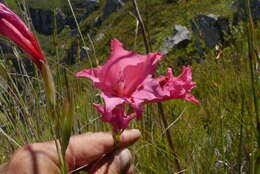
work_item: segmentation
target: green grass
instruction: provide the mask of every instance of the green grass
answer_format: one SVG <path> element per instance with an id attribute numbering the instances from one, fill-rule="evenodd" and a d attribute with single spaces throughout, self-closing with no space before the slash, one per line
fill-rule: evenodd
<path id="1" fill-rule="evenodd" d="M 159 65 L 158 74 L 165 74 L 165 67 L 169 66 L 173 67 L 177 75 L 181 68 L 177 61 L 184 57 L 192 63 L 193 80 L 198 84 L 192 93 L 202 102 L 198 105 L 182 100 L 172 100 L 163 103 L 168 122 L 171 123 L 178 118 L 179 119 L 170 129 L 179 161 L 187 173 L 194 174 L 210 173 L 214 174 L 235 173 L 244 173 L 251 173 L 252 154 L 256 151 L 256 141 L 254 111 L 251 89 L 250 72 L 248 58 L 247 45 L 244 28 L 238 26 L 232 31 L 235 37 L 227 48 L 223 48 L 223 54 L 217 61 L 213 50 L 206 51 L 205 60 L 197 63 L 198 56 L 192 44 L 188 48 L 180 50 L 174 50 Z M 47 120 L 48 116 L 45 106 L 41 103 L 45 100 L 40 77 L 31 78 L 11 76 L 12 82 L 8 77 L 2 76 L 5 88 L 0 87 L 0 103 L 3 107 L 0 113 L 0 125 L 4 126 L 4 131 L 20 145 L 37 141 L 44 141 L 52 139 Z M 75 38 L 71 38 L 69 28 L 57 35 L 57 48 L 60 56 L 56 57 L 53 40 L 53 36 L 48 36 L 39 35 L 40 42 L 47 55 L 53 71 L 58 92 L 58 99 L 61 103 L 66 94 L 63 70 L 67 72 L 75 101 L 75 112 L 73 134 L 95 131 L 107 131 L 111 128 L 97 119 L 98 115 L 91 105 L 95 102 L 99 102 L 99 98 L 95 95 L 99 92 L 94 89 L 88 80 L 74 78 L 75 72 L 91 66 L 88 61 L 78 63 L 72 66 L 68 66 L 60 62 L 66 57 L 66 52 Z M 145 108 L 145 113 L 141 121 L 133 121 L 130 127 L 140 129 L 142 136 L 139 142 L 131 147 L 136 167 L 136 173 L 143 174 L 166 174 L 176 172 L 176 167 L 173 161 L 174 156 L 169 148 L 163 125 L 158 115 L 157 104 L 151 104 Z M 231 1 L 223 0 L 206 0 L 202 2 L 195 0 L 186 3 L 184 1 L 179 4 L 166 4 L 158 0 L 147 0 L 147 4 L 139 0 L 140 9 L 150 34 L 154 52 L 158 49 L 165 36 L 171 34 L 172 28 L 175 24 L 189 25 L 189 21 L 197 14 L 204 13 L 223 14 L 229 16 L 229 6 Z M 129 12 L 133 12 L 131 4 L 127 5 L 104 21 L 100 28 L 95 28 L 91 25 L 96 16 L 101 15 L 101 9 L 88 18 L 80 24 L 85 38 L 89 32 L 104 33 L 105 37 L 102 41 L 98 42 L 93 39 L 99 61 L 103 62 L 109 54 L 109 41 L 113 38 L 119 38 L 125 45 L 127 49 L 145 53 L 142 37 L 139 30 L 136 43 L 135 38 L 136 19 Z M 8 160 L 10 156 L 18 147 L 0 133 L 0 163 Z M 26 89 L 17 93 L 16 87 L 17 82 L 24 84 Z M 10 74 L 9 65 L 5 64 L 6 71 Z M 1 55 L 2 60 L 5 61 L 6 55 Z M 256 41 L 259 43 L 259 33 Z M 256 93 L 259 97 L 259 88 Z M 53 64 L 58 60 L 59 64 Z M 90 40 L 86 39 L 88 45 Z M 91 57 L 94 62 L 92 53 Z"/>

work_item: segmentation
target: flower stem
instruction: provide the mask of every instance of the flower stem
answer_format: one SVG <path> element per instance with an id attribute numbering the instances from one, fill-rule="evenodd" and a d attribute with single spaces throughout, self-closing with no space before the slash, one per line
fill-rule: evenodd
<path id="1" fill-rule="evenodd" d="M 168 143 L 173 153 L 174 157 L 174 161 L 178 171 L 182 171 L 182 168 L 176 154 L 175 146 L 174 146 L 171 133 L 169 129 L 166 129 L 167 127 L 168 127 L 168 123 L 164 113 L 164 109 L 163 108 L 162 103 L 159 102 L 158 104 L 159 114 L 163 122 L 163 125 L 164 127 L 166 130 L 166 134 Z M 136 0 L 132 0 L 133 4 L 137 19 L 138 19 L 140 24 L 142 33 L 145 46 L 146 52 L 147 54 L 153 51 L 152 50 L 152 49 L 148 38 L 146 34 L 147 32 L 139 10 L 138 5 Z"/>
<path id="2" fill-rule="evenodd" d="M 138 5 L 136 1 L 137 0 L 133 0 L 133 4 L 136 15 L 137 18 L 141 26 L 141 29 L 144 41 L 145 47 L 147 54 L 150 52 L 151 52 L 151 47 L 149 46 L 149 42 L 147 37 L 146 34 L 146 29 L 142 18 L 139 10 Z"/>
<path id="3" fill-rule="evenodd" d="M 164 109 L 163 108 L 162 103 L 159 102 L 158 105 L 160 115 L 163 122 L 164 128 L 166 129 L 166 130 L 166 134 L 168 143 L 173 153 L 174 157 L 174 161 L 176 166 L 178 170 L 178 171 L 182 171 L 182 168 L 176 154 L 176 150 L 174 145 L 173 142 L 171 133 L 169 129 L 167 129 L 166 128 L 168 127 L 168 123 L 164 113 Z"/>
<path id="4" fill-rule="evenodd" d="M 254 23 L 251 12 L 251 7 L 250 0 L 244 0 L 244 9 L 246 13 L 247 23 L 247 28 L 246 26 L 247 31 L 248 51 L 249 57 L 250 71 L 251 79 L 252 97 L 253 95 L 254 108 L 255 114 L 254 112 L 256 123 L 256 132 L 257 148 L 255 154 L 255 161 L 253 161 L 254 165 L 254 173 L 259 174 L 260 174 L 260 165 L 259 167 L 260 159 L 260 123 L 258 99 L 256 92 L 256 90 L 258 86 L 259 81 L 257 71 L 259 71 L 257 67 L 258 64 L 257 59 L 258 55 L 255 40 L 255 28 Z"/>
<path id="5" fill-rule="evenodd" d="M 47 61 L 43 64 L 42 65 L 41 70 L 41 74 L 43 79 L 46 96 L 48 111 L 51 117 L 50 122 L 51 126 L 54 125 L 54 127 L 51 127 L 55 139 L 56 147 L 59 158 L 60 166 L 60 173 L 63 174 L 67 174 L 67 167 L 66 163 L 65 154 L 69 141 L 71 131 L 72 123 L 72 119 L 73 111 L 72 104 L 70 103 L 66 105 L 66 103 L 64 104 L 69 111 L 68 112 L 64 112 L 63 120 L 61 120 L 61 112 L 59 112 L 59 108 L 57 104 L 56 97 L 56 91 L 52 74 L 47 62 Z M 69 102 L 71 101 L 70 99 Z"/>

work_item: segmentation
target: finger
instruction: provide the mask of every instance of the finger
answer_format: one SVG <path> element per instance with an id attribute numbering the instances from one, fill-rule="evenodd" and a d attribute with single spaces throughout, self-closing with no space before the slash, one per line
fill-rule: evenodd
<path id="1" fill-rule="evenodd" d="M 125 173 L 128 174 L 134 174 L 134 165 L 131 165 L 127 172 Z"/>
<path id="2" fill-rule="evenodd" d="M 4 164 L 0 164 L 0 174 L 2 174 L 6 171 L 7 163 L 2 163 Z"/>
<path id="3" fill-rule="evenodd" d="M 35 143 L 33 144 L 27 145 L 19 149 L 13 156 L 9 162 L 6 168 L 6 173 L 9 174 L 17 174 L 17 170 L 19 173 L 34 174 L 47 174 L 45 173 L 52 174 L 57 174 L 59 173 L 59 169 L 58 165 L 56 161 L 57 156 L 56 149 L 49 143 Z M 39 146 L 39 144 L 44 144 L 47 146 Z"/>
<path id="4" fill-rule="evenodd" d="M 11 173 L 16 173 L 16 169 L 18 168 L 25 173 L 35 173 L 36 170 L 45 173 L 58 173 L 59 169 L 59 159 L 57 153 L 55 142 L 51 140 L 51 142 L 36 143 L 25 146 L 17 151 L 12 158 L 9 163 L 7 169 Z M 104 154 L 109 152 L 113 150 L 114 142 L 112 135 L 108 133 L 88 133 L 71 137 L 70 143 L 66 153 L 66 157 L 68 164 L 69 170 L 72 170 L 76 168 L 90 163 L 95 160 L 99 158 Z M 137 141 L 140 136 L 140 132 L 137 130 L 129 130 L 124 132 L 120 138 L 120 147 L 125 147 L 130 145 Z"/>
<path id="5" fill-rule="evenodd" d="M 103 133 L 89 133 L 72 137 L 67 151 L 67 160 L 70 167 L 70 169 L 74 169 L 77 167 L 84 166 L 82 165 L 88 164 L 96 160 L 101 157 L 105 154 L 112 151 L 114 147 L 114 141 L 113 137 L 110 133 L 106 133 L 102 132 Z M 124 131 L 120 137 L 120 139 L 119 148 L 123 148 L 131 145 L 137 141 L 139 139 L 140 135 L 140 131 L 136 129 L 131 129 L 133 130 L 128 130 Z"/>
<path id="6" fill-rule="evenodd" d="M 132 159 L 130 151 L 127 149 L 123 149 L 119 150 L 109 156 L 104 157 L 101 161 L 97 163 L 92 165 L 91 169 L 89 171 L 90 174 L 121 174 L 119 173 L 127 174 L 131 166 L 131 159 Z"/>

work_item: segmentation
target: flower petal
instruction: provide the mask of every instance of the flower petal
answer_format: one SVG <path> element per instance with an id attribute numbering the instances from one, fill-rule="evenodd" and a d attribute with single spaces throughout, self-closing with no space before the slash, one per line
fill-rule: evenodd
<path id="1" fill-rule="evenodd" d="M 124 109 L 124 105 L 119 105 L 115 108 L 114 108 L 112 112 L 106 112 L 106 111 L 105 107 L 99 104 L 94 104 L 95 108 L 96 106 L 97 111 L 101 113 L 102 117 L 101 118 L 102 121 L 109 123 L 113 127 L 113 131 L 117 133 L 121 130 L 128 128 L 128 127 L 130 120 L 131 120 L 136 117 L 136 114 L 134 113 L 127 115 L 125 114 Z"/>
<path id="2" fill-rule="evenodd" d="M 117 97 L 110 96 L 105 94 L 106 93 L 101 93 L 101 97 L 103 97 L 105 104 L 105 108 L 106 112 L 112 112 L 114 108 L 115 108 L 119 105 L 123 104 L 124 103 L 124 99 Z"/>
<path id="3" fill-rule="evenodd" d="M 196 86 L 196 83 L 192 81 L 192 77 L 191 68 L 189 67 L 184 67 L 182 72 L 178 77 L 174 77 L 172 73 L 172 69 L 170 68 L 167 69 L 167 75 L 165 76 L 161 76 L 155 79 L 151 77 L 148 77 L 144 82 L 142 86 L 137 90 L 135 92 L 133 95 L 134 98 L 137 98 L 144 101 L 144 103 L 157 102 L 158 102 L 170 99 L 175 99 L 179 98 L 191 101 L 195 103 L 199 103 L 199 102 L 195 97 L 190 94 L 191 90 Z"/>
<path id="4" fill-rule="evenodd" d="M 88 69 L 80 72 L 77 75 L 77 77 L 85 77 L 89 78 L 94 81 L 95 87 L 100 89 L 104 92 L 112 96 L 122 97 L 130 97 L 140 84 L 145 80 L 147 76 L 154 73 L 156 68 L 156 63 L 161 60 L 163 55 L 160 53 L 150 53 L 147 55 L 142 55 L 129 51 L 125 50 L 122 43 L 116 39 L 111 40 L 111 55 L 104 65 L 97 68 Z"/>
<path id="5" fill-rule="evenodd" d="M 129 97 L 144 80 L 149 74 L 153 74 L 156 68 L 156 64 L 162 57 L 162 53 L 151 53 L 147 55 L 142 55 L 131 52 L 124 49 L 122 44 L 116 39 L 111 40 L 111 49 L 112 51 L 111 55 L 107 61 L 103 66 L 99 77 L 103 85 L 101 85 L 107 89 L 110 89 L 110 92 L 116 95 L 123 97 Z"/>
<path id="6" fill-rule="evenodd" d="M 99 74 L 101 67 L 99 66 L 95 68 L 87 69 L 83 70 L 77 73 L 76 72 L 76 77 L 85 77 L 91 79 L 94 83 L 94 84 L 99 82 L 98 74 Z"/>

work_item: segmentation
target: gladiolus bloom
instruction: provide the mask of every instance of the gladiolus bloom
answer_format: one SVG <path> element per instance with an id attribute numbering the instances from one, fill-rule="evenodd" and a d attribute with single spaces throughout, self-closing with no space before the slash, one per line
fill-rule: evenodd
<path id="1" fill-rule="evenodd" d="M 36 39 L 33 34 L 30 30 L 20 18 L 13 12 L 4 5 L 4 4 L 0 3 L 0 34 L 8 38 L 14 42 L 20 47 L 30 56 L 32 60 L 38 67 L 39 68 L 41 68 L 41 65 L 45 62 L 45 58 Z"/>
<path id="2" fill-rule="evenodd" d="M 180 75 L 176 77 L 174 77 L 172 73 L 172 69 L 170 68 L 167 69 L 167 75 L 165 76 L 161 76 L 157 78 L 148 77 L 139 88 L 133 95 L 133 97 L 139 100 L 144 101 L 144 103 L 159 102 L 171 99 L 184 99 L 198 104 L 199 102 L 195 97 L 190 94 L 191 90 L 195 87 L 196 87 L 196 83 L 192 81 L 192 76 L 191 67 L 183 67 L 183 69 Z"/>
<path id="3" fill-rule="evenodd" d="M 102 115 L 101 120 L 110 123 L 113 127 L 114 131 L 127 128 L 129 121 L 135 117 L 139 120 L 143 112 L 141 105 L 145 103 L 156 102 L 174 98 L 181 98 L 198 103 L 198 102 L 191 94 L 190 96 L 191 89 L 195 87 L 195 82 L 192 82 L 191 75 L 191 67 L 185 67 L 181 75 L 175 78 L 172 74 L 171 69 L 168 69 L 168 75 L 157 78 L 153 78 L 152 76 L 156 69 L 157 62 L 162 59 L 163 55 L 160 53 L 150 53 L 147 55 L 142 55 L 125 50 L 122 44 L 116 39 L 111 40 L 111 55 L 104 65 L 89 69 L 84 70 L 76 74 L 77 77 L 86 77 L 92 80 L 95 87 L 100 89 L 102 91 L 101 96 L 104 100 L 105 106 L 98 104 L 93 104 Z M 126 114 L 124 104 L 128 104 L 133 108 L 133 113 Z"/>

